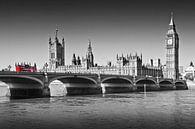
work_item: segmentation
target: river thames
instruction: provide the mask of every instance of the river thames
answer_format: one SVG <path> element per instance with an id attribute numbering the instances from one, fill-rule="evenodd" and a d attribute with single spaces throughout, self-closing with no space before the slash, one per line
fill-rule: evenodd
<path id="1" fill-rule="evenodd" d="M 9 97 L 5 97 L 7 87 L 0 87 L 0 129 L 70 129 L 157 129 L 195 129 L 195 90 L 162 91 L 154 92 L 149 92 L 145 93 L 141 92 L 120 94 L 92 95 L 88 96 L 61 96 L 66 92 L 59 88 L 57 89 L 61 91 L 61 95 L 53 93 L 56 97 L 46 98 L 28 99 L 10 100 Z M 52 92 L 57 92 L 54 88 Z"/>

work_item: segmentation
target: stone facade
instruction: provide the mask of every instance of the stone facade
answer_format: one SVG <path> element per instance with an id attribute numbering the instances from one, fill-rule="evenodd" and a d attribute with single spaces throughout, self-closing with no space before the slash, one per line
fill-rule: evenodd
<path id="1" fill-rule="evenodd" d="M 94 56 L 92 50 L 91 41 L 89 40 L 87 52 L 85 57 L 80 58 L 80 57 L 73 54 L 72 63 L 72 65 L 66 66 L 64 64 L 64 39 L 62 39 L 62 43 L 60 43 L 57 37 L 57 31 L 56 34 L 55 40 L 56 41 L 52 42 L 50 37 L 49 43 L 50 47 L 49 51 L 50 55 L 50 70 L 53 70 L 52 69 L 57 72 L 62 72 L 83 73 L 89 73 L 106 74 L 127 75 L 133 76 L 158 77 L 163 77 L 173 79 L 179 79 L 179 37 L 176 31 L 173 15 L 172 15 L 165 41 L 166 43 L 166 64 L 164 65 L 161 64 L 160 59 L 155 60 L 151 59 L 149 64 L 143 64 L 142 59 L 142 53 L 139 57 L 137 54 L 130 54 L 126 56 L 120 55 L 122 56 L 117 56 L 115 65 L 111 65 L 111 61 L 108 65 L 102 66 L 98 66 L 98 65 L 94 63 Z"/>
<path id="2" fill-rule="evenodd" d="M 56 72 L 61 72 L 80 73 L 89 73 L 104 74 L 123 75 L 137 76 L 152 77 L 163 77 L 162 67 L 159 58 L 158 61 L 158 65 L 154 65 L 153 62 L 153 60 L 151 60 L 151 64 L 143 65 L 142 62 L 142 56 L 138 56 L 137 54 L 133 55 L 131 54 L 124 57 L 123 55 L 119 57 L 117 54 L 117 58 L 116 65 L 109 65 L 111 64 L 104 66 L 100 66 L 88 67 L 85 65 L 77 65 L 61 66 L 56 69 Z M 73 60 L 75 57 L 76 56 L 73 56 Z"/>
<path id="3" fill-rule="evenodd" d="M 126 75 L 139 76 L 141 75 L 142 59 L 142 54 L 140 58 L 137 54 L 133 55 L 132 54 L 128 55 L 125 58 L 122 53 L 122 56 L 119 57 L 117 54 L 117 66 L 118 74 L 122 75 Z"/>
<path id="4" fill-rule="evenodd" d="M 156 61 L 155 62 L 152 58 L 151 61 L 151 63 L 146 64 L 146 65 L 142 63 L 142 53 L 141 56 L 139 56 L 136 54 L 131 54 L 124 57 L 123 54 L 120 58 L 117 54 L 117 67 L 116 67 L 118 72 L 116 73 L 122 75 L 140 76 L 157 77 L 163 77 L 162 66 L 159 59 Z"/>
<path id="5" fill-rule="evenodd" d="M 174 21 L 173 15 L 172 13 L 171 20 L 169 26 L 168 33 L 167 31 L 166 37 L 166 41 L 165 39 L 166 45 L 166 67 L 165 78 L 178 79 L 179 79 L 179 37 L 176 31 L 176 29 Z"/>
<path id="6" fill-rule="evenodd" d="M 195 73 L 195 68 L 192 62 L 190 64 L 185 70 L 183 74 L 183 77 L 181 78 L 188 80 L 194 81 Z"/>
<path id="7" fill-rule="evenodd" d="M 86 66 L 87 70 L 88 69 L 92 67 L 94 67 L 94 56 L 92 50 L 91 43 L 90 39 L 88 45 L 87 53 L 85 59 L 83 56 L 82 60 L 83 64 L 82 62 L 83 66 Z"/>
<path id="8" fill-rule="evenodd" d="M 64 66 L 65 64 L 65 58 L 64 60 L 65 56 L 64 57 L 65 49 L 65 42 L 63 37 L 62 42 L 60 42 L 57 36 L 58 30 L 56 30 L 56 33 L 54 41 L 51 40 L 53 39 L 49 38 L 49 70 L 52 71 L 53 71 L 60 66 Z"/>

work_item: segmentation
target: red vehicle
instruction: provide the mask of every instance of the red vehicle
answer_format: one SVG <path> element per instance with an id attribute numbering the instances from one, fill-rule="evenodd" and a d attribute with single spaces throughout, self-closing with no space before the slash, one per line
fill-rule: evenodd
<path id="1" fill-rule="evenodd" d="M 20 63 L 22 64 L 17 63 L 19 64 L 15 64 L 16 72 L 37 72 L 36 64 L 34 64 L 34 66 L 29 65 L 31 64 Z"/>

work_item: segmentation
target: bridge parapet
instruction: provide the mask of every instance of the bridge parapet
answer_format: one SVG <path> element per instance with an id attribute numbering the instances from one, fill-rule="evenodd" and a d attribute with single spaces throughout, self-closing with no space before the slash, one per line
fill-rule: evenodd
<path id="1" fill-rule="evenodd" d="M 1 70 L 0 75 L 0 79 L 1 77 L 0 81 L 1 79 L 3 82 L 2 78 L 22 78 L 26 79 L 24 78 L 28 79 L 33 80 L 38 82 L 44 86 L 44 83 L 45 77 L 44 73 L 40 72 L 32 72 L 34 73 L 30 72 L 18 72 L 10 71 L 2 72 Z"/>
<path id="2" fill-rule="evenodd" d="M 101 83 L 105 81 L 105 80 L 112 79 L 122 79 L 127 80 L 133 84 L 134 80 L 133 82 L 133 76 L 123 75 L 112 75 L 102 74 L 100 75 L 101 81 Z"/>
<path id="3" fill-rule="evenodd" d="M 123 75 L 98 74 L 80 73 L 71 73 L 41 72 L 9 72 L 5 71 L 7 72 L 0 72 L 0 81 L 3 81 L 11 86 L 12 94 L 19 95 L 24 94 L 25 98 L 27 95 L 41 97 L 39 96 L 45 97 L 50 95 L 49 86 L 51 82 L 55 80 L 59 80 L 65 84 L 66 84 L 67 92 L 75 95 L 80 94 L 98 94 L 102 93 L 103 88 L 104 87 L 108 92 L 112 93 L 116 92 L 120 93 L 127 92 L 136 91 L 137 89 L 142 91 L 145 86 L 147 90 L 156 90 L 183 89 L 187 89 L 186 81 L 182 80 L 176 80 L 165 78 L 146 77 Z"/>
<path id="4" fill-rule="evenodd" d="M 49 92 L 45 92 L 45 91 L 49 91 L 47 86 L 46 88 L 45 85 L 45 77 L 44 73 L 36 72 L 4 72 L 0 72 L 0 81 L 2 81 L 9 85 L 8 86 L 8 87 L 10 91 L 11 98 L 21 98 L 38 97 L 44 97 L 49 96 Z"/>
<path id="5" fill-rule="evenodd" d="M 159 81 L 169 81 L 173 83 L 173 79 L 167 78 L 159 78 Z"/>
<path id="6" fill-rule="evenodd" d="M 96 85 L 98 82 L 98 75 L 96 74 L 89 74 L 77 73 L 79 74 L 71 73 L 59 73 L 49 72 L 51 73 L 47 73 L 48 77 L 48 79 L 49 83 L 50 83 L 55 80 L 63 79 L 64 77 L 64 79 L 67 78 L 83 78 L 91 80 L 95 82 Z"/>
<path id="7" fill-rule="evenodd" d="M 135 81 L 136 82 L 143 80 L 150 80 L 156 83 L 157 83 L 158 79 L 159 78 L 151 77 L 144 77 L 136 76 Z"/>

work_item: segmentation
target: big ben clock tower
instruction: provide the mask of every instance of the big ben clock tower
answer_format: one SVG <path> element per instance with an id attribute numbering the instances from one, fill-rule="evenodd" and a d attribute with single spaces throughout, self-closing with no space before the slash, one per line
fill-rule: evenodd
<path id="1" fill-rule="evenodd" d="M 178 34 L 177 34 L 175 25 L 174 21 L 173 12 L 171 15 L 171 20 L 170 22 L 168 31 L 166 35 L 166 41 L 165 39 L 166 45 L 166 74 L 165 76 L 166 78 L 177 79 L 179 78 L 179 39 Z"/>

